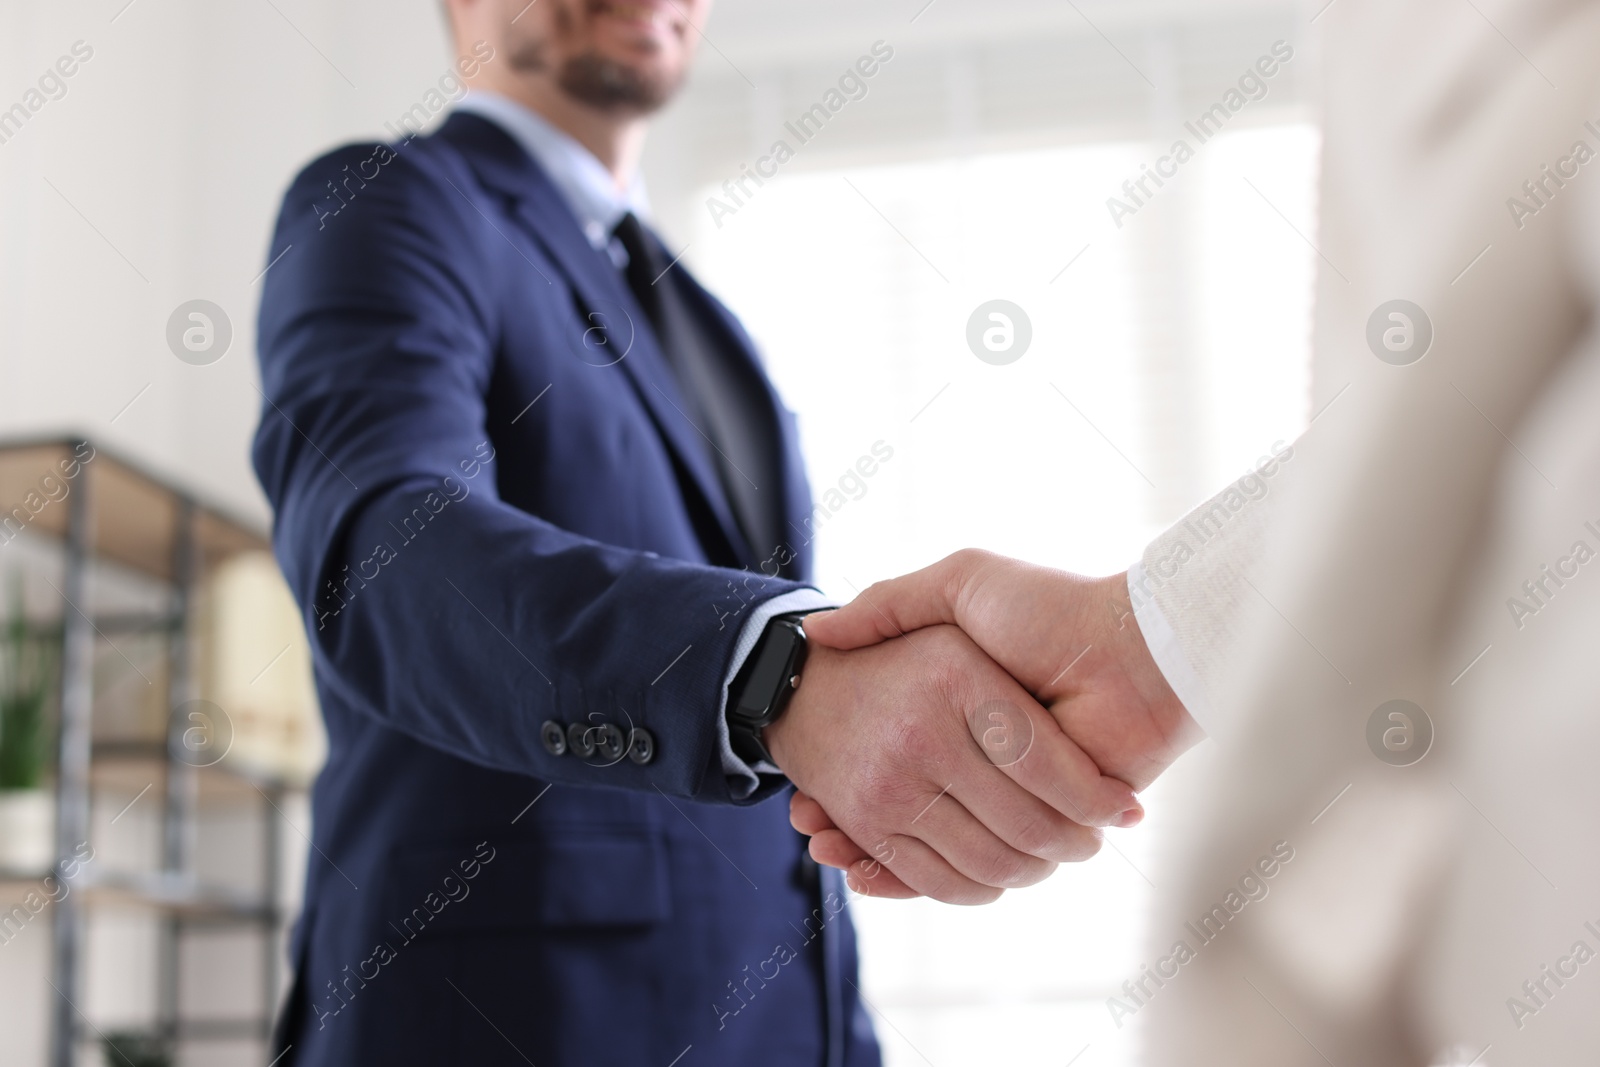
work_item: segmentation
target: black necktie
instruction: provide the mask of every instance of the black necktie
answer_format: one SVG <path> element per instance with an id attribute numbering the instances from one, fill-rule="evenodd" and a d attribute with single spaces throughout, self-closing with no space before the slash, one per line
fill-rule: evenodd
<path id="1" fill-rule="evenodd" d="M 631 212 L 618 225 L 614 233 L 628 253 L 627 282 L 645 313 L 676 378 L 687 406 L 683 413 L 697 429 L 747 540 L 760 559 L 773 553 L 779 540 L 779 470 L 774 429 L 770 423 L 763 385 L 717 341 L 686 298 L 681 283 L 682 268 L 674 265 Z"/>

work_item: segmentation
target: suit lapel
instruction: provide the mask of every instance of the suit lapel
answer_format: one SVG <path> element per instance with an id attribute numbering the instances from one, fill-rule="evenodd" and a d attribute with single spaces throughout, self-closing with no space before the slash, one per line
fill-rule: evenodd
<path id="1" fill-rule="evenodd" d="M 610 342 L 626 352 L 615 364 L 596 368 L 596 373 L 620 373 L 630 382 L 679 464 L 714 517 L 735 559 L 751 561 L 751 550 L 739 527 L 707 453 L 708 444 L 684 412 L 689 409 L 645 316 L 617 268 L 588 242 L 561 196 L 541 167 L 495 124 L 472 114 L 455 114 L 437 134 L 457 146 L 484 182 L 513 199 L 515 218 L 543 247 L 579 298 L 580 331 L 605 324 Z M 617 311 L 623 311 L 622 325 L 618 326 Z M 574 347 L 583 343 L 582 336 L 574 338 Z"/>

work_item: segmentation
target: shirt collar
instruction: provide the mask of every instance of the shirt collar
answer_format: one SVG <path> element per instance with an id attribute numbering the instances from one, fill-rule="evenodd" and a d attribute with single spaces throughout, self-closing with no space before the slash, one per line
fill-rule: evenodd
<path id="1" fill-rule="evenodd" d="M 465 95 L 455 106 L 455 110 L 479 115 L 501 127 L 542 167 L 563 196 L 591 245 L 601 251 L 609 249 L 613 231 L 624 215 L 631 212 L 643 220 L 648 219 L 648 205 L 642 177 L 636 173 L 625 189 L 618 189 L 609 170 L 583 145 L 533 110 L 496 92 L 474 90 Z"/>

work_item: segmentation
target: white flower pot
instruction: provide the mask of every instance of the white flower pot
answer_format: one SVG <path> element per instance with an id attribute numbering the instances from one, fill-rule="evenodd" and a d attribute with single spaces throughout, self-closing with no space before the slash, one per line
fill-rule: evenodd
<path id="1" fill-rule="evenodd" d="M 29 873 L 49 871 L 54 859 L 54 799 L 51 793 L 42 789 L 0 791 L 0 870 Z"/>

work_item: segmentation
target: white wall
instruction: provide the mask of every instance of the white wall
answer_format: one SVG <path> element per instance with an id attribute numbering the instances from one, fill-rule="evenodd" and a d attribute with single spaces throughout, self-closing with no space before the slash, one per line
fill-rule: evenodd
<path id="1" fill-rule="evenodd" d="M 265 512 L 247 465 L 248 440 L 256 419 L 252 334 L 264 254 L 281 190 L 298 165 L 336 141 L 377 133 L 383 120 L 410 105 L 446 65 L 439 14 L 428 0 L 331 4 L 307 0 L 264 0 L 226 5 L 180 0 L 114 0 L 50 5 L 9 0 L 0 12 L 0 108 L 15 104 L 56 59 L 81 40 L 94 54 L 67 83 L 66 96 L 48 102 L 0 150 L 0 433 L 10 435 L 73 429 L 124 448 L 168 473 L 264 518 Z M 229 354 L 212 366 L 194 367 L 175 359 L 164 341 L 166 320 L 176 306 L 195 297 L 215 301 L 230 315 L 236 336 Z"/>
<path id="2" fill-rule="evenodd" d="M 0 437 L 78 431 L 111 445 L 249 515 L 267 517 L 247 460 L 259 404 L 252 346 L 259 276 L 281 189 L 302 163 L 340 140 L 382 136 L 383 125 L 419 101 L 448 64 L 435 0 L 78 0 L 70 5 L 0 0 L 0 113 L 19 101 L 78 40 L 94 50 L 59 98 L 50 100 L 0 147 Z M 1205 104 L 1275 38 L 1289 38 L 1307 59 L 1272 89 L 1279 114 L 1304 108 L 1317 43 L 1304 11 L 1288 0 L 934 0 L 720 0 L 693 84 L 656 130 L 646 161 L 657 216 L 676 240 L 706 240 L 688 260 L 726 273 L 729 249 L 706 235 L 702 189 L 734 174 L 878 39 L 894 44 L 897 59 L 794 165 L 794 173 L 904 160 L 967 156 L 984 150 L 1156 137 Z M 1213 356 L 1196 340 L 1200 292 L 1168 253 L 1185 234 L 1163 234 L 1154 223 L 1129 251 L 1149 265 L 1149 303 L 1173 309 L 1141 342 L 1141 373 L 1175 385 L 1149 393 L 1139 414 L 1151 444 L 1143 458 L 1169 495 L 1151 499 L 1143 521 L 1153 524 L 1199 493 L 1216 473 L 1179 447 L 1205 419 L 1204 402 L 1180 387 L 1189 369 Z M 40 1063 L 43 1049 L 45 929 L 0 950 L 0 1033 L 6 1062 Z M 144 934 L 113 922 L 95 940 L 94 1010 L 118 1015 L 139 1005 Z M 172 309 L 194 297 L 215 301 L 230 315 L 235 337 L 227 357 L 208 367 L 189 366 L 168 351 L 164 333 Z M 206 972 L 227 974 L 221 955 Z"/>

